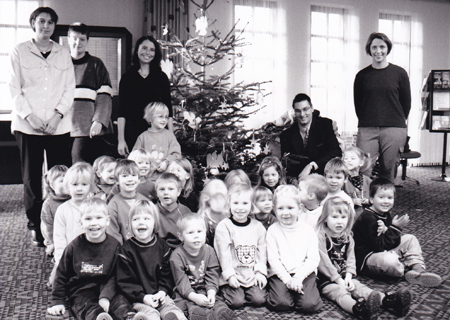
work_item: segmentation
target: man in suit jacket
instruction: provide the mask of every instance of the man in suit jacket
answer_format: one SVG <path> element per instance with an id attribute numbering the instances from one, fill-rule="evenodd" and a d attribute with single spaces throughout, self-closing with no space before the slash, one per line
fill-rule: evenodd
<path id="1" fill-rule="evenodd" d="M 281 152 L 282 157 L 288 154 L 287 175 L 292 178 L 297 178 L 299 174 L 307 175 L 314 171 L 323 175 L 325 164 L 334 157 L 340 157 L 342 153 L 334 131 L 331 119 L 320 117 L 320 112 L 314 109 L 309 96 L 302 93 L 296 95 L 293 101 L 293 107 L 295 114 L 295 120 L 294 124 L 280 135 Z"/>

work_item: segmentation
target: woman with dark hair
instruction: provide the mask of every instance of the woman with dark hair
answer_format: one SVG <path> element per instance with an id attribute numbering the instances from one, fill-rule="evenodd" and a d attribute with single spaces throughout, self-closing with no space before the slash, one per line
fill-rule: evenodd
<path id="1" fill-rule="evenodd" d="M 119 101 L 120 99 L 118 118 L 118 151 L 120 155 L 127 156 L 129 152 L 133 147 L 138 136 L 143 132 L 148 129 L 148 124 L 143 118 L 145 107 L 151 102 L 163 102 L 169 109 L 169 129 L 172 130 L 172 108 L 170 92 L 170 83 L 166 75 L 161 69 L 160 64 L 162 57 L 161 49 L 157 41 L 152 36 L 144 36 L 137 40 L 134 51 L 132 61 L 132 66 L 121 78 L 119 89 Z"/>
<path id="2" fill-rule="evenodd" d="M 75 84 L 74 70 L 69 50 L 50 39 L 55 29 L 58 17 L 53 9 L 46 7 L 40 7 L 31 14 L 29 20 L 34 33 L 33 39 L 17 45 L 13 50 L 10 56 L 11 62 L 11 77 L 9 83 L 12 98 L 14 102 L 12 117 L 11 130 L 15 136 L 20 151 L 22 175 L 24 186 L 24 200 L 25 208 L 28 219 L 28 227 L 32 232 L 32 240 L 37 245 L 42 245 L 43 239 L 40 230 L 40 217 L 42 205 L 42 170 L 45 153 L 49 169 L 58 164 L 71 166 L 71 143 L 70 132 L 72 128 L 70 109 L 74 98 Z"/>
<path id="3" fill-rule="evenodd" d="M 380 168 L 379 176 L 394 182 L 397 167 L 400 159 L 400 155 L 406 142 L 407 132 L 406 120 L 409 114 L 411 106 L 411 97 L 409 77 L 404 69 L 396 65 L 389 63 L 386 59 L 392 48 L 392 43 L 388 37 L 382 33 L 375 32 L 370 35 L 365 47 L 366 53 L 372 57 L 372 64 L 357 73 L 354 83 L 354 101 L 355 109 L 358 119 L 358 125 L 357 146 L 370 156 L 374 165 L 379 158 Z"/>

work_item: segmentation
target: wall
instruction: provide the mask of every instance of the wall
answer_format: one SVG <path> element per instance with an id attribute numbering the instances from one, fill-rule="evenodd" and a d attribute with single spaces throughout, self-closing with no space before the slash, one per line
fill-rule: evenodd
<path id="1" fill-rule="evenodd" d="M 107 26 L 126 27 L 133 37 L 133 42 L 141 36 L 143 31 L 144 0 L 44 0 L 43 6 L 48 6 L 52 8 L 58 13 L 59 19 L 58 24 L 70 24 L 74 22 L 82 22 L 88 25 L 95 26 Z"/>

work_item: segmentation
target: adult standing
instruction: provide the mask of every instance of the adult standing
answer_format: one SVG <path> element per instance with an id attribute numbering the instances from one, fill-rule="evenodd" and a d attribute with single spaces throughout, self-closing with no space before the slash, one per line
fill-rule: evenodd
<path id="1" fill-rule="evenodd" d="M 145 107 L 151 102 L 163 102 L 169 109 L 169 120 L 168 125 L 170 130 L 172 130 L 172 108 L 170 92 L 170 83 L 166 75 L 161 69 L 160 65 L 162 57 L 161 49 L 157 41 L 152 36 L 144 36 L 137 40 L 134 51 L 132 61 L 132 67 L 122 76 L 119 87 L 119 103 L 118 124 L 118 151 L 120 155 L 127 156 L 129 152 L 133 147 L 138 136 L 143 132 L 148 129 L 148 123 L 143 119 Z"/>
<path id="2" fill-rule="evenodd" d="M 34 37 L 30 40 L 17 45 L 11 53 L 11 76 L 9 84 L 12 97 L 14 104 L 13 108 L 11 130 L 15 136 L 20 151 L 22 175 L 24 186 L 24 200 L 25 208 L 28 219 L 28 227 L 32 232 L 32 240 L 37 245 L 42 245 L 43 239 L 40 230 L 40 218 L 42 203 L 42 170 L 45 153 L 49 168 L 57 164 L 71 165 L 71 143 L 70 132 L 72 128 L 71 119 L 71 108 L 73 101 L 75 85 L 74 72 L 69 50 L 52 41 L 50 38 L 54 32 L 58 17 L 55 11 L 48 7 L 39 7 L 30 16 L 29 22 L 34 32 Z"/>
<path id="3" fill-rule="evenodd" d="M 307 175 L 314 171 L 323 175 L 325 164 L 334 157 L 340 157 L 342 153 L 333 128 L 332 120 L 324 117 L 320 117 L 320 112 L 314 109 L 310 97 L 303 93 L 296 95 L 292 104 L 295 114 L 295 120 L 294 124 L 280 135 L 281 152 L 282 156 L 289 153 L 288 158 L 292 159 L 287 167 L 287 175 L 291 178 L 297 178 L 297 175 Z"/>
<path id="4" fill-rule="evenodd" d="M 354 83 L 354 101 L 355 109 L 358 119 L 358 125 L 357 146 L 371 156 L 373 165 L 379 158 L 380 168 L 379 176 L 394 182 L 397 167 L 400 159 L 400 155 L 406 142 L 407 132 L 406 120 L 409 114 L 411 106 L 411 97 L 409 77 L 404 69 L 396 65 L 389 63 L 386 59 L 392 48 L 392 43 L 388 37 L 382 33 L 375 32 L 370 35 L 365 46 L 366 53 L 372 57 L 372 64 L 357 73 Z"/>
<path id="5" fill-rule="evenodd" d="M 92 164 L 96 158 L 105 154 L 107 145 L 104 139 L 104 136 L 112 133 L 112 124 L 111 117 L 113 92 L 109 74 L 103 62 L 100 58 L 91 55 L 86 51 L 89 39 L 89 29 L 87 25 L 77 22 L 70 26 L 68 32 L 68 41 L 75 72 L 76 84 L 75 94 L 73 106 L 73 115 L 72 119 L 73 127 L 71 134 L 73 138 L 72 157 L 72 162 L 86 161 Z"/>

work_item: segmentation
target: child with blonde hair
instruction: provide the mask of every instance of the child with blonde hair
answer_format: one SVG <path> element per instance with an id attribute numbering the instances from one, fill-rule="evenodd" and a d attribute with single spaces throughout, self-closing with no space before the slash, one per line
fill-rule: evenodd
<path id="1" fill-rule="evenodd" d="M 134 161 L 140 169 L 139 176 L 139 184 L 136 191 L 153 201 L 156 197 L 155 188 L 154 184 L 157 176 L 153 174 L 157 167 L 152 167 L 151 157 L 150 152 L 142 148 L 138 148 L 140 149 L 135 149 L 128 155 L 127 159 Z"/>
<path id="2" fill-rule="evenodd" d="M 174 285 L 169 262 L 171 249 L 167 243 L 158 236 L 160 225 L 159 213 L 157 208 L 150 200 L 138 200 L 131 208 L 129 214 L 129 223 L 132 233 L 132 237 L 125 241 L 118 255 L 117 272 L 117 283 L 118 287 L 132 305 L 135 310 L 147 316 L 148 319 L 177 320 L 187 320 L 183 313 L 174 303 L 170 296 Z"/>
<path id="3" fill-rule="evenodd" d="M 260 222 L 261 222 L 266 229 L 267 230 L 269 226 L 276 222 L 277 220 L 273 211 L 273 194 L 269 189 L 265 187 L 259 186 L 254 189 L 252 203 L 253 201 L 254 210 L 251 216 Z"/>
<path id="4" fill-rule="evenodd" d="M 63 252 L 67 245 L 75 238 L 83 232 L 82 226 L 80 224 L 80 204 L 90 196 L 94 185 L 94 172 L 92 167 L 90 164 L 83 162 L 77 162 L 69 168 L 64 177 L 64 183 L 71 197 L 71 199 L 60 205 L 56 211 L 54 223 L 53 236 L 55 249 L 54 253 L 55 263 L 55 267 L 50 276 L 49 285 L 51 286 L 54 280 L 55 272 Z"/>
<path id="5" fill-rule="evenodd" d="M 371 178 L 362 173 L 371 169 L 371 158 L 359 148 L 355 146 L 350 146 L 343 151 L 343 159 L 348 170 L 349 176 L 344 186 L 344 191 L 352 198 L 357 216 L 364 210 L 363 206 L 367 206 L 370 204 L 369 199 L 369 189 L 371 181 Z"/>
<path id="6" fill-rule="evenodd" d="M 323 208 L 321 204 L 326 197 L 328 193 L 328 186 L 325 177 L 317 173 L 313 173 L 308 175 L 300 177 L 298 188 L 300 192 L 300 199 L 303 206 L 302 211 L 300 215 L 300 219 L 307 223 L 315 229 Z"/>
<path id="7" fill-rule="evenodd" d="M 319 311 L 323 305 L 316 284 L 316 274 L 320 258 L 319 254 L 317 237 L 313 228 L 298 218 L 302 208 L 299 191 L 294 185 L 282 185 L 277 188 L 274 195 L 274 208 L 278 221 L 268 228 L 266 240 L 269 270 L 267 307 L 276 311 L 283 311 L 294 310 L 306 313 L 314 313 Z"/>
<path id="8" fill-rule="evenodd" d="M 180 197 L 178 199 L 180 203 L 188 207 L 191 211 L 196 212 L 198 211 L 199 202 L 199 198 L 194 190 L 195 183 L 194 178 L 194 171 L 191 162 L 185 158 L 175 159 L 176 160 L 171 161 L 166 171 L 172 173 L 178 177 L 181 182 L 181 186 L 182 190 Z"/>
<path id="9" fill-rule="evenodd" d="M 111 221 L 108 227 L 107 232 L 118 240 L 122 245 L 132 235 L 129 223 L 129 211 L 136 201 L 147 199 L 145 196 L 137 192 L 137 190 L 139 183 L 139 168 L 133 160 L 123 159 L 118 162 L 115 171 L 115 175 L 119 189 L 119 193 L 112 198 L 108 204 L 108 213 L 109 211 Z"/>
<path id="10" fill-rule="evenodd" d="M 53 256 L 54 249 L 53 232 L 55 215 L 58 207 L 69 199 L 70 199 L 70 195 L 68 194 L 64 184 L 64 177 L 68 169 L 65 165 L 54 165 L 44 176 L 44 197 L 45 201 L 43 203 L 41 213 L 41 231 L 44 238 L 44 244 L 46 247 L 46 255 Z"/>
<path id="11" fill-rule="evenodd" d="M 93 164 L 93 168 L 95 175 L 95 180 L 94 178 L 96 188 L 94 192 L 93 196 L 101 199 L 107 202 L 112 198 L 113 188 L 116 184 L 115 174 L 115 168 L 118 162 L 114 158 L 110 156 L 105 155 L 99 157 L 95 160 Z"/>
<path id="12" fill-rule="evenodd" d="M 282 165 L 281 161 L 275 156 L 270 155 L 264 158 L 261 163 L 258 172 L 258 181 L 257 186 L 263 186 L 269 188 L 273 192 L 280 185 L 286 184 L 285 170 Z"/>
<path id="13" fill-rule="evenodd" d="M 348 170 L 342 158 L 336 157 L 327 162 L 324 169 L 324 175 L 326 179 L 328 187 L 328 193 L 324 201 L 331 197 L 339 196 L 347 201 L 352 203 L 352 199 L 348 194 L 344 192 L 344 186 L 348 179 Z"/>
<path id="14" fill-rule="evenodd" d="M 220 266 L 214 249 L 206 243 L 206 222 L 200 214 L 192 213 L 184 216 L 178 220 L 177 225 L 179 229 L 179 237 L 182 241 L 182 245 L 174 250 L 170 259 L 170 264 L 175 282 L 176 304 L 181 310 L 188 312 L 190 319 L 196 319 L 201 320 L 214 319 L 229 320 L 236 319 L 236 314 L 231 310 L 227 306 L 221 299 L 216 296 L 219 289 L 219 282 Z"/>
<path id="15" fill-rule="evenodd" d="M 234 184 L 237 183 L 244 183 L 250 186 L 252 185 L 249 176 L 241 169 L 237 169 L 229 171 L 225 177 L 224 181 L 228 189 Z"/>
<path id="16" fill-rule="evenodd" d="M 216 228 L 218 223 L 229 216 L 225 209 L 227 200 L 228 189 L 223 181 L 219 179 L 210 179 L 205 185 L 203 189 L 200 194 L 199 203 L 199 208 L 198 213 L 204 217 L 207 225 L 207 242 L 210 246 L 214 244 L 214 237 Z"/>
<path id="17" fill-rule="evenodd" d="M 169 109 L 163 102 L 152 102 L 147 105 L 144 111 L 144 119 L 148 122 L 150 126 L 148 130 L 139 135 L 133 149 L 134 150 L 141 148 L 146 149 L 152 156 L 153 165 L 158 172 L 164 172 L 167 168 L 169 162 L 175 159 L 181 158 L 181 147 L 172 131 L 168 130 L 166 127 L 168 123 L 169 115 Z"/>
<path id="18" fill-rule="evenodd" d="M 324 202 L 322 213 L 318 221 L 317 230 L 319 242 L 320 259 L 318 279 L 319 289 L 324 297 L 336 303 L 343 309 L 359 319 L 376 319 L 381 305 L 381 307 L 392 312 L 396 315 L 402 317 L 408 313 L 411 297 L 409 291 L 405 288 L 395 292 L 382 293 L 371 289 L 353 278 L 356 274 L 355 243 L 353 239 L 351 230 L 355 217 L 352 204 L 335 195 Z"/>
<path id="19" fill-rule="evenodd" d="M 241 183 L 232 186 L 228 192 L 227 205 L 227 209 L 230 213 L 230 218 L 224 219 L 217 225 L 214 241 L 214 245 L 220 264 L 222 271 L 220 282 L 222 295 L 227 305 L 232 309 L 241 308 L 246 304 L 258 307 L 263 305 L 266 301 L 266 292 L 265 287 L 267 283 L 266 275 L 267 275 L 266 231 L 263 225 L 259 222 L 248 217 L 252 210 L 252 199 L 253 191 L 251 187 L 245 184 Z"/>

